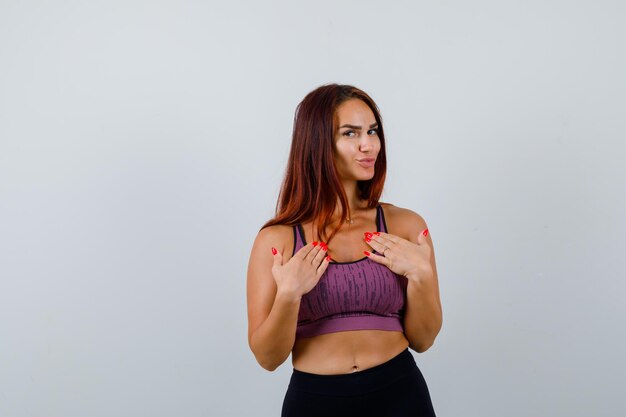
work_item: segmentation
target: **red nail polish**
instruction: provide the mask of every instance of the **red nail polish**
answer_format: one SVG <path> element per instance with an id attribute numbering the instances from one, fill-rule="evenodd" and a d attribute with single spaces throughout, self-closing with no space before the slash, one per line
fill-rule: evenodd
<path id="1" fill-rule="evenodd" d="M 330 262 L 331 259 L 329 255 L 327 255 L 325 259 Z"/>
<path id="2" fill-rule="evenodd" d="M 319 242 L 315 241 L 311 243 L 314 245 L 312 246 L 316 246 L 319 244 L 317 243 Z"/>
<path id="3" fill-rule="evenodd" d="M 426 229 L 423 233 L 424 236 L 427 236 L 428 234 L 428 229 Z"/>
<path id="4" fill-rule="evenodd" d="M 375 235 L 380 236 L 380 232 L 374 232 L 376 233 L 372 233 Z"/>
<path id="5" fill-rule="evenodd" d="M 366 242 L 370 242 L 371 241 L 371 237 L 367 237 L 365 238 Z"/>
<path id="6" fill-rule="evenodd" d="M 371 254 L 367 251 L 364 251 L 364 254 L 369 257 L 370 255 Z"/>
<path id="7" fill-rule="evenodd" d="M 370 238 L 374 235 L 370 232 L 365 232 L 364 234 L 366 239 L 369 238 Z"/>
<path id="8" fill-rule="evenodd" d="M 273 247 L 271 248 L 273 255 L 276 255 L 277 254 L 277 250 Z"/>

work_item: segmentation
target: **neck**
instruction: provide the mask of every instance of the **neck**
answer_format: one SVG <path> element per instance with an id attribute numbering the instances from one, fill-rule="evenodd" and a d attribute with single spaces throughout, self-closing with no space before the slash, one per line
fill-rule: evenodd
<path id="1" fill-rule="evenodd" d="M 365 200 L 361 200 L 353 196 L 353 197 L 348 199 L 348 206 L 347 219 L 343 222 L 347 224 L 352 224 L 356 218 L 360 216 L 362 212 L 366 210 L 366 206 L 367 202 Z M 337 221 L 339 221 L 341 214 L 341 205 L 338 200 L 333 217 Z"/>

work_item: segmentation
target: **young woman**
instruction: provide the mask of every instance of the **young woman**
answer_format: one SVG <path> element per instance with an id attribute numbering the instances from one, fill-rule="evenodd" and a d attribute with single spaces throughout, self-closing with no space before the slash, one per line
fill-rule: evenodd
<path id="1" fill-rule="evenodd" d="M 282 417 L 333 416 L 435 416 L 427 385 L 409 349 L 422 353 L 432 345 L 443 323 L 433 245 L 424 219 L 411 210 L 380 202 L 386 173 L 386 156 L 382 120 L 376 104 L 364 91 L 349 85 L 330 84 L 321 86 L 308 94 L 296 109 L 290 155 L 275 217 L 262 226 L 253 244 L 247 272 L 248 342 L 258 364 L 272 372 L 292 354 L 293 370 L 282 408 Z"/>

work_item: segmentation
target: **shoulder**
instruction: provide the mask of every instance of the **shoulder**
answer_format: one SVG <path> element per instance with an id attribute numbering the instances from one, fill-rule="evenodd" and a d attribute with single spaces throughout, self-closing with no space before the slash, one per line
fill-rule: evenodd
<path id="1" fill-rule="evenodd" d="M 259 231 L 254 241 L 253 250 L 257 249 L 260 250 L 270 250 L 273 246 L 282 253 L 286 260 L 291 257 L 294 245 L 294 226 L 288 225 L 272 225 L 264 228 Z"/>
<path id="2" fill-rule="evenodd" d="M 426 220 L 418 213 L 410 209 L 397 206 L 390 203 L 379 202 L 383 209 L 388 233 L 396 235 L 411 241 L 417 241 L 417 238 L 420 232 L 427 228 Z"/>

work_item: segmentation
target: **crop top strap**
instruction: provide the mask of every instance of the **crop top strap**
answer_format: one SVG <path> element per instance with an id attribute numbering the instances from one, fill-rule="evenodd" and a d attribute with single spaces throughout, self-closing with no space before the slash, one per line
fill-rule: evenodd
<path id="1" fill-rule="evenodd" d="M 302 227 L 300 223 L 292 226 L 293 229 L 294 245 L 292 256 L 301 248 L 304 246 L 304 240 Z M 387 227 L 385 219 L 384 212 L 381 205 L 379 203 L 377 206 L 377 213 L 376 218 L 378 230 L 387 233 Z"/>
<path id="2" fill-rule="evenodd" d="M 380 203 L 377 206 L 377 222 L 378 230 L 387 233 L 387 227 L 385 219 L 384 212 Z"/>
<path id="3" fill-rule="evenodd" d="M 293 230 L 294 242 L 294 247 L 293 251 L 292 256 L 301 248 L 304 246 L 304 238 L 301 233 L 301 227 L 300 223 L 297 224 L 292 226 Z"/>

